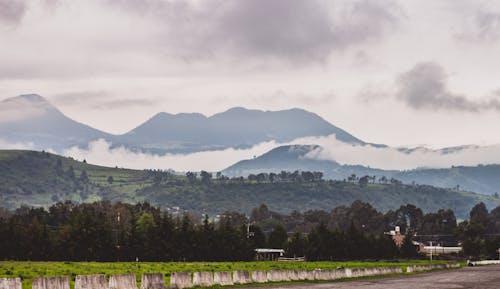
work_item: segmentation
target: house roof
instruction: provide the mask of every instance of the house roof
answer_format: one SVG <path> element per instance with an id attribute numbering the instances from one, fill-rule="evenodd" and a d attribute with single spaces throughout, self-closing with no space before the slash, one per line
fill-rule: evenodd
<path id="1" fill-rule="evenodd" d="M 279 249 L 263 248 L 258 248 L 254 250 L 256 251 L 254 252 L 259 253 L 283 253 L 286 251 L 283 249 Z"/>

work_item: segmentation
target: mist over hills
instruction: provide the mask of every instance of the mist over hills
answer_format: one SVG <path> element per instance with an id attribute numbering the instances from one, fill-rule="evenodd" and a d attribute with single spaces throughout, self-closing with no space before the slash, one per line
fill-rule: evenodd
<path id="1" fill-rule="evenodd" d="M 486 194 L 500 193 L 500 165 L 470 166 L 457 166 L 461 164 L 458 160 L 453 167 L 437 169 L 386 170 L 360 165 L 347 165 L 334 158 L 326 159 L 311 157 L 311 152 L 323 149 L 320 145 L 313 143 L 319 139 L 334 135 L 336 140 L 344 145 L 346 149 L 363 147 L 376 148 L 388 148 L 387 146 L 368 143 L 329 123 L 316 114 L 300 109 L 273 111 L 252 110 L 238 107 L 208 117 L 198 113 L 188 113 L 172 114 L 161 112 L 125 134 L 115 135 L 104 132 L 73 120 L 66 116 L 43 97 L 35 94 L 28 94 L 6 99 L 0 102 L 0 143 L 26 144 L 28 148 L 38 150 L 51 150 L 60 153 L 72 147 L 86 148 L 90 142 L 101 139 L 111 143 L 113 147 L 123 147 L 128 150 L 153 154 L 187 154 L 196 152 L 219 151 L 229 148 L 246 149 L 264 142 L 287 143 L 299 139 L 307 139 L 308 145 L 300 144 L 285 146 L 279 146 L 253 159 L 240 161 L 225 169 L 224 173 L 231 176 L 243 176 L 265 172 L 296 171 L 321 171 L 327 179 L 343 180 L 354 174 L 359 177 L 366 175 L 398 179 L 406 183 L 427 184 L 442 187 L 454 188 L 458 185 L 461 189 Z M 450 155 L 463 150 L 480 148 L 476 146 L 459 146 L 438 150 L 435 154 L 440 155 Z M 406 156 L 410 156 L 429 151 L 424 148 L 396 148 L 395 150 Z M 496 151 L 490 151 L 486 156 L 491 156 Z"/>
<path id="2" fill-rule="evenodd" d="M 425 212 L 433 212 L 442 208 L 453 210 L 458 218 L 467 218 L 470 209 L 479 202 L 484 202 L 490 209 L 500 205 L 500 198 L 456 190 L 439 188 L 426 185 L 407 185 L 399 183 L 389 183 L 385 184 L 371 183 L 363 185 L 353 182 L 325 180 L 306 181 L 302 180 L 285 180 L 272 182 L 241 179 L 213 178 L 207 181 L 199 178 L 191 179 L 185 176 L 154 170 L 134 170 L 100 166 L 45 152 L 18 150 L 0 150 L 0 207 L 14 209 L 24 205 L 39 207 L 47 207 L 59 202 L 69 200 L 75 203 L 86 203 L 103 200 L 118 202 L 134 203 L 147 201 L 166 209 L 179 207 L 183 210 L 207 213 L 211 216 L 222 213 L 228 210 L 249 213 L 252 209 L 264 203 L 282 213 L 290 213 L 294 210 L 302 211 L 319 209 L 330 210 L 341 205 L 348 205 L 357 200 L 368 202 L 380 211 L 397 210 L 401 205 L 414 204 Z"/>
<path id="3" fill-rule="evenodd" d="M 457 186 L 461 189 L 489 195 L 500 193 L 500 165 L 454 166 L 450 168 L 401 170 L 385 170 L 358 165 L 342 165 L 334 161 L 313 158 L 309 154 L 321 147 L 306 145 L 291 145 L 287 146 L 281 146 L 253 159 L 241 161 L 225 169 L 224 173 L 231 176 L 246 176 L 250 174 L 267 173 L 278 173 L 284 170 L 292 171 L 296 170 L 303 171 L 320 171 L 324 173 L 325 178 L 330 179 L 343 180 L 354 174 L 358 177 L 367 175 L 379 178 L 384 177 L 388 179 L 393 178 L 408 184 L 426 184 L 439 187 L 452 188 L 456 188 Z"/>

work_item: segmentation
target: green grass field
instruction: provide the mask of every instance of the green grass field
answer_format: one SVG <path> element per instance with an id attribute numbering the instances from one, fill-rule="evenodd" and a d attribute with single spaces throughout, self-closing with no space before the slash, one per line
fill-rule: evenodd
<path id="1" fill-rule="evenodd" d="M 142 262 L 138 263 L 132 262 L 111 262 L 107 263 L 89 262 L 28 262 L 6 261 L 0 262 L 0 277 L 21 277 L 23 282 L 23 289 L 31 289 L 32 278 L 46 276 L 66 276 L 70 277 L 71 283 L 71 288 L 74 288 L 74 278 L 78 275 L 101 274 L 109 275 L 116 274 L 134 273 L 139 284 L 143 273 L 161 273 L 165 274 L 166 284 L 169 284 L 171 272 L 222 271 L 245 270 L 251 271 L 258 270 L 268 270 L 291 269 L 303 270 L 324 269 L 335 269 L 339 267 L 352 268 L 389 267 L 401 267 L 404 271 L 406 266 L 415 265 L 423 265 L 430 264 L 428 260 L 408 261 L 356 262 L 355 261 L 345 262 L 163 262 Z M 432 264 L 441 264 L 446 263 L 446 261 L 433 261 Z"/>

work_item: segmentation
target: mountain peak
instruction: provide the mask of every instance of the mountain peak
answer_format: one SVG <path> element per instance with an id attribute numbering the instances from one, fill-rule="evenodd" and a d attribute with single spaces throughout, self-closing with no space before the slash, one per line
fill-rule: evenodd
<path id="1" fill-rule="evenodd" d="M 17 97 L 19 98 L 27 101 L 34 102 L 48 102 L 45 98 L 37 94 L 22 94 Z"/>
<path id="2" fill-rule="evenodd" d="M 45 98 L 37 94 L 22 94 L 17 96 L 8 98 L 2 101 L 4 103 L 8 103 L 21 102 L 31 104 L 51 104 Z"/>

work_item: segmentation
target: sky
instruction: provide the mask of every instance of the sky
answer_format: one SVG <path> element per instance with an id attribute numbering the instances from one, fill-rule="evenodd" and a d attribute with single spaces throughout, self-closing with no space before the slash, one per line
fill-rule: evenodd
<path id="1" fill-rule="evenodd" d="M 209 0 L 174 1 L 168 0 L 0 0 L 0 100 L 21 94 L 36 93 L 47 98 L 69 117 L 107 132 L 125 133 L 160 111 L 173 113 L 198 112 L 209 115 L 237 106 L 267 110 L 275 110 L 299 107 L 316 113 L 335 125 L 365 141 L 396 146 L 426 145 L 434 148 L 468 144 L 489 145 L 500 144 L 500 82 L 500 2 L 471 0 L 406 0 L 402 1 L 336 0 L 245 0 L 231 1 Z"/>

